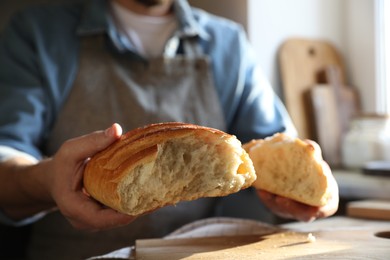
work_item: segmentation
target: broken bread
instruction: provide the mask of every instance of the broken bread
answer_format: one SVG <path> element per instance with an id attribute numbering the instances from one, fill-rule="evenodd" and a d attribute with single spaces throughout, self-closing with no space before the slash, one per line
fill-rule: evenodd
<path id="1" fill-rule="evenodd" d="M 330 188 L 332 184 L 331 179 L 330 172 L 324 171 L 323 166 L 323 161 L 320 149 L 315 149 L 312 143 L 304 142 L 298 138 L 294 138 L 282 133 L 278 133 L 270 137 L 263 139 L 253 140 L 243 145 L 243 147 L 248 153 L 253 162 L 257 176 L 257 180 L 253 183 L 255 188 L 264 190 L 274 194 L 292 199 L 311 206 L 322 206 L 326 204 L 331 197 L 331 193 Z"/>
<path id="2" fill-rule="evenodd" d="M 123 213 L 131 215 L 138 215 L 164 206 L 197 199 L 203 197 L 225 196 L 251 186 L 256 178 L 252 162 L 236 137 L 215 129 L 196 125 L 172 122 L 148 125 L 128 132 L 109 147 L 93 156 L 87 164 L 84 173 L 84 185 L 86 190 L 91 196 L 105 205 Z"/>

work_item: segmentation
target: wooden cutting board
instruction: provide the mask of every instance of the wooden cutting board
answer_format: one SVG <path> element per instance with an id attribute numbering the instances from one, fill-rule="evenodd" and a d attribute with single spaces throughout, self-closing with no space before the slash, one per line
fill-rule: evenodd
<path id="1" fill-rule="evenodd" d="M 152 239 L 136 241 L 136 259 L 152 260 L 159 259 L 163 260 L 188 259 L 219 259 L 223 260 L 236 259 L 336 259 L 389 259 L 390 253 L 390 222 L 358 221 L 354 225 L 349 225 L 349 220 L 342 218 L 329 221 L 322 225 L 320 221 L 313 226 L 305 223 L 299 223 L 288 228 L 268 235 L 256 235 L 221 237 L 188 238 L 182 239 Z M 316 240 L 308 239 L 313 236 Z"/>
<path id="2" fill-rule="evenodd" d="M 390 201 L 386 200 L 362 200 L 360 201 L 353 201 L 348 203 L 346 208 L 347 210 L 347 215 L 352 217 L 356 217 L 369 219 L 386 220 L 390 220 Z"/>
<path id="3" fill-rule="evenodd" d="M 336 102 L 336 107 L 338 111 L 338 118 L 340 130 L 342 134 L 346 133 L 349 129 L 351 119 L 355 117 L 361 113 L 361 108 L 360 97 L 357 89 L 351 86 L 346 85 L 341 78 L 341 71 L 339 67 L 335 65 L 327 65 L 323 70 L 318 73 L 318 83 L 328 84 L 332 89 Z"/>
<path id="4" fill-rule="evenodd" d="M 309 89 L 309 97 L 312 109 L 311 119 L 314 123 L 314 139 L 318 142 L 322 149 L 324 158 L 332 167 L 339 167 L 342 165 L 341 158 L 341 147 L 342 141 L 345 135 L 349 130 L 352 119 L 360 113 L 360 100 L 358 92 L 355 88 L 348 86 L 342 84 L 340 73 L 340 69 L 335 65 L 328 65 L 318 73 L 318 82 L 323 84 L 315 85 Z"/>
<path id="5" fill-rule="evenodd" d="M 279 51 L 279 64 L 282 83 L 283 96 L 286 107 L 291 116 L 300 137 L 304 139 L 307 138 L 315 140 L 315 135 L 313 127 L 313 123 L 310 119 L 311 113 L 309 104 L 307 98 L 307 93 L 310 88 L 317 84 L 317 74 L 327 66 L 334 65 L 340 68 L 340 76 L 341 84 L 345 84 L 346 79 L 344 63 L 341 56 L 335 47 L 330 43 L 326 41 L 298 38 L 292 38 L 284 42 Z"/>
<path id="6" fill-rule="evenodd" d="M 332 166 L 339 166 L 341 159 L 341 127 L 339 124 L 339 115 L 337 107 L 338 107 L 333 87 L 327 84 L 320 84 L 312 87 L 309 91 L 309 96 L 312 109 L 312 119 L 314 123 L 315 139 L 321 147 L 324 159 Z"/>

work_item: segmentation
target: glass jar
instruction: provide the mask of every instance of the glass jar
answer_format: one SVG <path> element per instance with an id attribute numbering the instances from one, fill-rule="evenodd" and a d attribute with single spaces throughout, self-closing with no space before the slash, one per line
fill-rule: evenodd
<path id="1" fill-rule="evenodd" d="M 367 115 L 354 118 L 351 122 L 349 130 L 344 137 L 342 143 L 342 162 L 344 167 L 349 168 L 362 168 L 368 161 L 377 161 L 390 160 L 390 117 L 386 115 Z"/>

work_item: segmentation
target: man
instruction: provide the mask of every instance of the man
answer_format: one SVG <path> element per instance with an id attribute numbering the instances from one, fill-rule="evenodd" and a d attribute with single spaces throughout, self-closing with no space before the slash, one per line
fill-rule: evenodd
<path id="1" fill-rule="evenodd" d="M 257 67 L 242 29 L 234 23 L 191 8 L 185 0 L 95 0 L 86 5 L 49 6 L 29 9 L 16 15 L 4 33 L 0 43 L 0 146 L 0 203 L 2 222 L 14 225 L 21 225 L 34 222 L 29 254 L 34 259 L 80 259 L 130 245 L 138 238 L 160 237 L 189 222 L 212 215 L 219 200 L 208 198 L 178 204 L 174 207 L 166 207 L 144 216 L 127 216 L 104 207 L 83 193 L 82 175 L 87 159 L 119 138 L 123 127 L 126 131 L 146 124 L 167 121 L 180 121 L 215 127 L 235 135 L 243 142 L 268 136 L 276 132 L 286 132 L 295 136 L 295 130 L 284 108 Z M 322 208 L 309 207 L 262 191 L 257 191 L 264 203 L 276 214 L 305 221 L 333 214 L 337 208 L 337 192 L 332 203 Z M 103 131 L 95 131 L 111 126 Z"/>

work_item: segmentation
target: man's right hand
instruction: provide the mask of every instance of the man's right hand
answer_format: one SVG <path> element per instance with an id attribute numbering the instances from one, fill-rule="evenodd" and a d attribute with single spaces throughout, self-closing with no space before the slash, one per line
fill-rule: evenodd
<path id="1" fill-rule="evenodd" d="M 133 221 L 136 217 L 123 214 L 104 206 L 86 194 L 83 189 L 83 172 L 88 159 L 96 153 L 102 150 L 118 139 L 122 133 L 122 128 L 117 124 L 115 124 L 104 131 L 97 131 L 90 134 L 66 141 L 60 148 L 53 158 L 44 160 L 34 165 L 17 165 L 15 161 L 6 162 L 0 165 L 0 169 L 4 171 L 0 175 L 0 180 L 9 178 L 7 182 L 1 182 L 0 186 L 7 185 L 0 194 L 0 207 L 11 217 L 16 219 L 25 218 L 55 205 L 75 228 L 89 230 L 93 231 L 112 228 L 128 224 Z"/>

